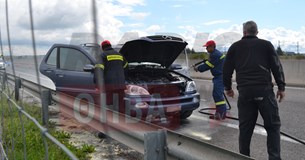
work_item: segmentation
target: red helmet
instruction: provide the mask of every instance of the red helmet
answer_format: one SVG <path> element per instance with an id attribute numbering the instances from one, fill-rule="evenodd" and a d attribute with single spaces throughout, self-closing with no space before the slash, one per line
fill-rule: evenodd
<path id="1" fill-rule="evenodd" d="M 205 47 L 212 46 L 216 46 L 216 43 L 212 40 L 208 41 L 202 46 Z"/>
<path id="2" fill-rule="evenodd" d="M 110 45 L 111 45 L 110 41 L 108 40 L 104 40 L 101 44 L 101 46 Z"/>

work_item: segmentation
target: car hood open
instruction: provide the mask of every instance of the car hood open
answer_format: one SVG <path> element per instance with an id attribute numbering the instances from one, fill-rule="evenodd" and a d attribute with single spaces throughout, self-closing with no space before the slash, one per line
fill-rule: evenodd
<path id="1" fill-rule="evenodd" d="M 120 50 L 120 52 L 129 63 L 134 62 L 152 62 L 160 64 L 165 67 L 168 68 L 185 48 L 188 42 L 169 39 L 157 40 L 153 40 L 149 38 L 144 37 L 136 40 L 129 41 L 124 44 Z"/>

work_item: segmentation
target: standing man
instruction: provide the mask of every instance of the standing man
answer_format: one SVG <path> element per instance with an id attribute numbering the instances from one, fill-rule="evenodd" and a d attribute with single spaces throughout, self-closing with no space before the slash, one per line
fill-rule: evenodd
<path id="1" fill-rule="evenodd" d="M 203 72 L 209 70 L 210 70 L 212 75 L 213 75 L 213 98 L 216 106 L 216 110 L 215 114 L 210 116 L 211 119 L 220 120 L 222 120 L 226 118 L 226 110 L 227 110 L 226 106 L 226 102 L 223 95 L 224 91 L 223 80 L 223 66 L 225 55 L 223 55 L 220 51 L 216 49 L 216 43 L 212 40 L 208 41 L 207 41 L 205 45 L 203 45 L 204 48 L 205 46 L 207 51 L 210 55 L 209 60 L 207 60 L 202 64 L 197 67 L 195 65 L 194 69 L 197 73 L 197 71 Z"/>
<path id="2" fill-rule="evenodd" d="M 239 130 L 239 147 L 240 153 L 245 155 L 250 156 L 250 145 L 251 139 L 255 126 L 259 111 L 264 121 L 264 127 L 267 132 L 267 145 L 269 157 L 269 160 L 281 160 L 280 149 L 280 119 L 278 111 L 278 105 L 275 99 L 279 97 L 279 102 L 283 101 L 285 88 L 285 82 L 283 70 L 277 54 L 271 42 L 260 39 L 256 36 L 258 33 L 257 24 L 253 21 L 248 21 L 243 24 L 243 35 L 242 39 L 232 44 L 228 51 L 224 65 L 224 84 L 227 96 L 234 97 L 234 92 L 232 89 L 232 76 L 234 69 L 236 72 L 236 76 L 237 88 L 239 93 L 238 102 Z M 278 86 L 276 97 L 273 91 L 273 87 L 271 71 Z"/>
<path id="3" fill-rule="evenodd" d="M 111 44 L 110 41 L 106 40 L 101 43 L 102 55 L 102 61 L 95 65 L 95 67 L 100 68 L 102 69 L 104 73 L 104 77 L 106 96 L 106 104 L 109 105 L 115 104 L 113 102 L 113 97 L 116 93 L 118 95 L 119 101 L 118 100 L 119 106 L 116 107 L 122 107 L 123 105 L 123 98 L 125 86 L 125 79 L 124 68 L 126 68 L 128 64 L 120 53 L 113 49 Z"/>

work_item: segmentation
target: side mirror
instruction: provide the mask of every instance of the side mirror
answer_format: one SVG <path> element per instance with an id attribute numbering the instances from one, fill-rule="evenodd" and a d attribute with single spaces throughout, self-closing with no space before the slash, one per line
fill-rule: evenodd
<path id="1" fill-rule="evenodd" d="M 83 69 L 85 72 L 93 72 L 95 68 L 92 64 L 86 64 Z"/>
<path id="2" fill-rule="evenodd" d="M 169 68 L 169 69 L 174 70 L 178 70 L 182 69 L 182 66 L 179 64 L 172 64 Z"/>

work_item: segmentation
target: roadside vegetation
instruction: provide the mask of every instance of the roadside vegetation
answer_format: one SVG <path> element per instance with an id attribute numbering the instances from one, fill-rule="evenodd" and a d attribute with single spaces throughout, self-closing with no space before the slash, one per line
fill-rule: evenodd
<path id="1" fill-rule="evenodd" d="M 301 60 L 305 59 L 305 53 L 301 53 L 287 52 L 281 51 L 283 50 L 279 47 L 277 47 L 276 51 L 279 56 L 280 59 L 290 59 Z M 209 56 L 210 55 L 205 52 L 195 52 L 194 49 L 190 50 L 192 49 L 188 49 L 186 50 L 188 54 L 190 59 L 207 59 Z"/>
<path id="2" fill-rule="evenodd" d="M 209 55 L 205 52 L 197 52 L 199 53 L 195 53 L 189 54 L 189 58 L 192 59 L 208 59 Z"/>
<path id="3" fill-rule="evenodd" d="M 283 55 L 279 56 L 281 60 L 282 59 L 293 59 L 300 60 L 305 59 L 305 54 L 296 54 L 294 55 Z"/>
<path id="4" fill-rule="evenodd" d="M 38 127 L 30 120 L 22 114 L 18 114 L 18 111 L 16 107 L 8 104 L 6 100 L 2 98 L 0 102 L 1 125 L 2 127 L 2 142 L 5 151 L 9 159 L 22 159 L 26 156 L 26 159 L 37 160 L 46 159 L 46 151 L 42 135 Z M 77 147 L 70 142 L 69 141 L 71 134 L 67 132 L 58 130 L 55 129 L 55 123 L 50 123 L 49 125 L 48 132 L 67 147 L 69 149 L 81 160 L 85 160 L 90 158 L 89 153 L 95 152 L 95 147 L 86 144 L 79 147 Z M 69 158 L 60 148 L 47 138 L 45 138 L 47 144 L 48 150 L 48 159 L 53 159 L 64 160 Z M 37 120 L 41 122 L 41 108 L 36 106 L 24 105 L 24 110 Z M 22 127 L 22 123 L 24 126 L 24 132 Z M 26 150 L 26 155 L 25 154 L 24 150 Z"/>

